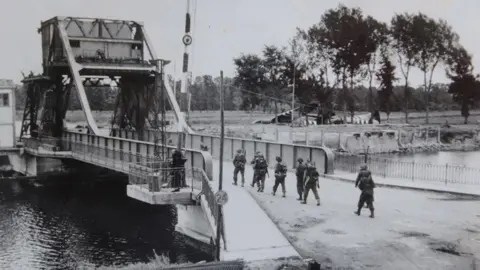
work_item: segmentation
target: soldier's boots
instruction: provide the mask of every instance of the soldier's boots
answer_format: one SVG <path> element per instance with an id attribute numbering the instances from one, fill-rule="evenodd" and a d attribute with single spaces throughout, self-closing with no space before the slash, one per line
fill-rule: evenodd
<path id="1" fill-rule="evenodd" d="M 361 212 L 361 209 L 363 208 L 359 207 L 361 208 L 357 208 L 359 209 L 353 213 L 357 215 L 360 216 Z"/>
<path id="2" fill-rule="evenodd" d="M 317 199 L 317 206 L 320 206 L 320 199 Z"/>
<path id="3" fill-rule="evenodd" d="M 233 182 L 233 185 L 237 186 L 237 182 Z"/>
<path id="4" fill-rule="evenodd" d="M 296 199 L 299 201 L 302 201 L 302 196 L 300 196 Z"/>
<path id="5" fill-rule="evenodd" d="M 242 181 L 241 187 L 244 187 L 244 183 Z"/>
<path id="6" fill-rule="evenodd" d="M 374 209 L 372 209 L 374 208 L 370 209 L 371 213 L 369 217 L 372 218 L 374 218 Z"/>
<path id="7" fill-rule="evenodd" d="M 282 197 L 285 198 L 286 198 L 286 194 L 284 192 Z"/>

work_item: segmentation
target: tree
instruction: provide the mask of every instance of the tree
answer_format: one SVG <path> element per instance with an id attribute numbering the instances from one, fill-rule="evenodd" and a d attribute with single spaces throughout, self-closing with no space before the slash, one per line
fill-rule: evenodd
<path id="1" fill-rule="evenodd" d="M 234 80 L 234 85 L 240 88 L 247 90 L 242 96 L 241 110 L 251 110 L 260 105 L 262 100 L 258 94 L 263 94 L 263 92 L 265 81 L 264 79 L 265 69 L 263 65 L 262 60 L 259 56 L 252 54 L 244 55 L 234 59 L 234 63 L 236 66 L 236 76 Z"/>
<path id="2" fill-rule="evenodd" d="M 369 77 L 369 90 L 368 107 L 369 111 L 373 114 L 374 110 L 373 97 L 373 80 L 376 73 L 376 66 L 378 59 L 378 54 L 387 53 L 382 51 L 388 50 L 388 28 L 386 24 L 378 21 L 369 15 L 366 19 L 366 23 L 368 27 L 366 38 L 367 38 L 367 47 L 366 45 L 367 53 L 369 58 L 367 64 L 367 69 Z"/>
<path id="3" fill-rule="evenodd" d="M 395 76 L 395 71 L 396 67 L 393 64 L 389 57 L 388 50 L 384 48 L 382 51 L 380 63 L 381 67 L 376 73 L 376 77 L 379 82 L 380 80 L 380 90 L 378 93 L 378 99 L 380 106 L 380 110 L 384 111 L 387 115 L 387 122 L 389 121 L 389 117 L 392 110 L 392 102 L 393 88 L 394 88 L 393 84 L 397 79 Z"/>
<path id="4" fill-rule="evenodd" d="M 438 21 L 428 17 L 422 13 L 418 13 L 412 17 L 413 30 L 412 37 L 417 47 L 418 52 L 414 58 L 414 65 L 418 67 L 424 74 L 424 81 L 423 85 L 426 117 L 426 123 L 429 124 L 429 102 L 432 83 L 433 73 L 439 63 L 446 60 L 448 52 L 454 43 L 458 42 L 458 36 L 446 22 L 442 20 Z"/>
<path id="5" fill-rule="evenodd" d="M 374 35 L 369 35 L 370 27 L 359 8 L 349 8 L 340 4 L 337 8 L 328 10 L 322 15 L 321 22 L 319 26 L 320 42 L 329 49 L 334 52 L 332 61 L 334 72 L 341 75 L 342 81 L 342 93 L 339 100 L 343 102 L 344 111 L 349 108 L 352 120 L 354 115 L 355 107 L 355 96 L 350 92 L 353 90 L 356 76 L 360 74 L 361 67 L 368 63 L 372 52 L 376 51 L 376 46 L 373 46 L 374 42 L 369 42 L 369 37 L 374 37 Z M 349 82 L 349 87 L 347 87 L 347 78 Z"/>
<path id="6" fill-rule="evenodd" d="M 458 47 L 453 49 L 449 53 L 449 57 L 447 60 L 448 65 L 446 71 L 447 75 L 452 81 L 449 87 L 448 92 L 452 94 L 453 100 L 461 106 L 461 114 L 464 118 L 464 123 L 467 125 L 471 107 L 480 99 L 480 81 L 478 80 L 478 76 L 474 76 L 473 73 L 472 57 L 468 53 L 463 47 Z"/>
<path id="7" fill-rule="evenodd" d="M 283 51 L 278 48 L 274 46 L 265 46 L 263 53 L 263 57 L 262 61 L 265 73 L 264 75 L 265 77 L 264 94 L 274 97 L 283 95 L 286 86 L 284 81 L 282 81 L 285 68 L 285 55 Z M 278 113 L 278 100 L 274 98 L 275 114 L 276 116 Z M 268 99 L 264 101 L 268 104 L 267 105 L 273 101 Z"/>
<path id="8" fill-rule="evenodd" d="M 411 68 L 414 64 L 415 58 L 418 53 L 418 47 L 414 38 L 412 38 L 415 30 L 413 26 L 413 15 L 406 13 L 402 14 L 395 14 L 391 21 L 390 31 L 392 39 L 393 39 L 392 46 L 395 50 L 398 57 L 398 64 L 404 79 L 404 110 L 406 123 L 408 123 L 408 117 L 409 101 L 411 97 L 411 94 L 409 90 L 409 77 Z"/>

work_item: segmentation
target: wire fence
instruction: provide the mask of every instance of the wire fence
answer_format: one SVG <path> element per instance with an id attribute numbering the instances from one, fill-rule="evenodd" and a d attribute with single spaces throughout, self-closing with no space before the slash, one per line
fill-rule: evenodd
<path id="1" fill-rule="evenodd" d="M 384 159 L 376 157 L 368 157 L 357 155 L 337 155 L 335 157 L 335 170 L 346 171 L 346 172 L 355 173 L 359 171 L 361 165 L 365 164 L 374 175 L 382 176 L 385 178 L 394 178 L 407 179 L 413 181 L 419 180 L 426 181 L 443 182 L 446 186 L 448 183 L 455 184 L 463 184 L 480 185 L 480 168 L 475 168 L 457 165 L 439 165 L 426 163 L 397 161 L 389 159 Z"/>

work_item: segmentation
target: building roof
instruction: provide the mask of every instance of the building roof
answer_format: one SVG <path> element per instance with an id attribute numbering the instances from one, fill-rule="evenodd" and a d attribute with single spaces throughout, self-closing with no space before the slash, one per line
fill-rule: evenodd
<path id="1" fill-rule="evenodd" d="M 14 80 L 6 79 L 0 79 L 0 89 L 11 89 L 15 88 L 16 85 L 15 84 L 13 81 Z"/>

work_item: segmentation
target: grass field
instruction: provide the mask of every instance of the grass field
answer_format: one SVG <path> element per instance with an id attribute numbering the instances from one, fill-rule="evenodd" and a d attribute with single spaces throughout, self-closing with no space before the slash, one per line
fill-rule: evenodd
<path id="1" fill-rule="evenodd" d="M 226 136 L 251 138 L 253 134 L 257 133 L 268 132 L 272 129 L 285 131 L 291 129 L 287 126 L 265 125 L 251 125 L 252 122 L 259 119 L 271 119 L 273 114 L 258 112 L 232 111 L 225 111 Z M 463 130 L 476 130 L 480 128 L 480 111 L 473 111 L 470 116 L 468 125 L 463 125 L 464 120 L 458 111 L 430 112 L 430 125 L 443 125 L 447 120 L 450 125 L 455 125 L 455 128 Z M 220 115 L 219 111 L 196 111 L 191 112 L 189 122 L 194 129 L 201 133 L 216 134 L 220 134 Z M 401 126 L 395 125 L 405 123 L 403 112 L 393 112 L 390 116 L 389 124 L 393 125 L 387 128 L 398 129 L 409 129 L 421 126 L 425 126 L 425 112 L 411 112 L 409 116 L 410 127 Z M 310 130 L 321 130 L 333 132 L 360 132 L 375 129 L 371 126 L 359 125 L 325 125 L 321 126 L 309 127 Z M 112 116 L 112 111 L 95 111 L 93 113 L 99 127 L 109 127 Z M 68 111 L 66 118 L 68 122 L 75 123 L 84 123 L 85 119 L 82 111 L 79 110 L 75 111 Z M 23 113 L 22 111 L 17 111 L 17 120 L 21 120 Z M 382 124 L 385 124 L 386 115 L 381 113 Z M 167 118 L 173 120 L 173 113 L 168 111 Z M 357 115 L 365 114 L 365 112 L 358 112 Z M 377 127 L 384 129 L 388 127 Z"/>

